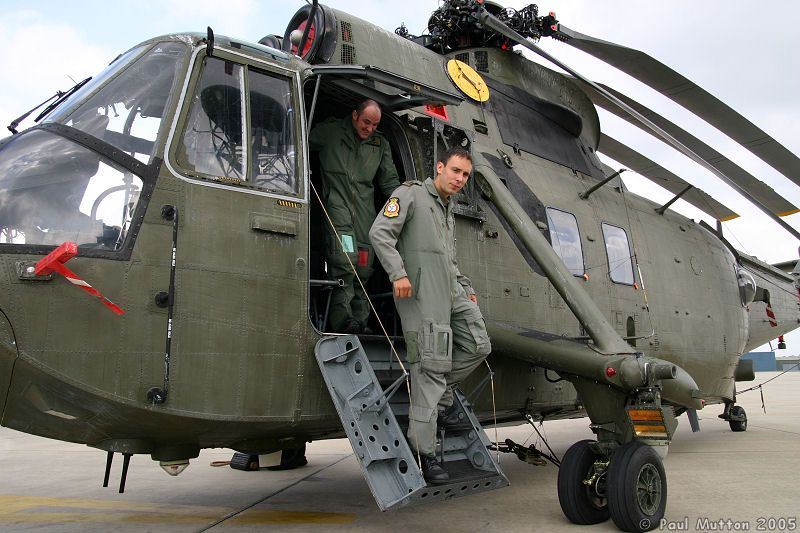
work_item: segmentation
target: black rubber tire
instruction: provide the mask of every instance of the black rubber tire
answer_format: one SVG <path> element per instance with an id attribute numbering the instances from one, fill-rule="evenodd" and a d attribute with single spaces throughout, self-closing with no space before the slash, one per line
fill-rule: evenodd
<path id="1" fill-rule="evenodd" d="M 610 516 L 607 503 L 604 498 L 600 501 L 592 498 L 593 489 L 583 484 L 596 458 L 589 446 L 592 440 L 583 440 L 575 443 L 568 449 L 563 458 L 558 473 L 557 485 L 559 502 L 563 513 L 572 523 L 583 525 L 596 524 L 606 521 Z"/>
<path id="2" fill-rule="evenodd" d="M 608 470 L 607 491 L 608 504 L 611 517 L 617 527 L 623 531 L 636 532 L 648 531 L 658 527 L 664 515 L 667 499 L 667 485 L 666 476 L 661 459 L 653 448 L 638 441 L 632 441 L 618 448 L 612 459 Z"/>
<path id="3" fill-rule="evenodd" d="M 747 419 L 745 410 L 741 406 L 735 405 L 731 407 L 730 416 L 743 417 L 743 420 L 729 420 L 729 424 L 731 431 L 736 432 L 742 432 L 746 431 L 747 427 Z"/>

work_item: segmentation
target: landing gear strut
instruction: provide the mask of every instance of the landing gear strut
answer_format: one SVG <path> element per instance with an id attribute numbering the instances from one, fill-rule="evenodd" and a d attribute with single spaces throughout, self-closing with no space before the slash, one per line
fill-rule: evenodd
<path id="1" fill-rule="evenodd" d="M 599 523 L 611 517 L 617 527 L 624 531 L 635 532 L 649 531 L 657 527 L 664 515 L 667 498 L 667 483 L 662 461 L 653 448 L 638 441 L 632 441 L 619 447 L 615 452 L 610 462 L 602 456 L 595 454 L 591 447 L 592 441 L 587 440 L 576 443 L 565 453 L 558 476 L 558 495 L 562 510 L 571 522 L 582 525 Z"/>

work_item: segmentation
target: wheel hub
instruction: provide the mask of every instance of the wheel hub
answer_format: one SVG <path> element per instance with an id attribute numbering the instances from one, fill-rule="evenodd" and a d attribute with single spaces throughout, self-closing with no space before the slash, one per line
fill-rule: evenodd
<path id="1" fill-rule="evenodd" d="M 654 515 L 660 505 L 662 492 L 661 479 L 659 472 L 652 464 L 644 464 L 639 473 L 637 483 L 637 498 L 639 506 L 643 513 L 650 515 Z"/>

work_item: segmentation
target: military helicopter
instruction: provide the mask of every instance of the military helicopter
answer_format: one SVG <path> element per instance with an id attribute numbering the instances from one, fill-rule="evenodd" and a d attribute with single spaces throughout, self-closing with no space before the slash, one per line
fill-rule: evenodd
<path id="1" fill-rule="evenodd" d="M 378 505 L 383 510 L 497 489 L 508 484 L 480 424 L 587 417 L 597 440 L 578 442 L 562 457 L 557 491 L 566 518 L 580 525 L 612 520 L 623 531 L 654 529 L 665 511 L 667 479 L 661 460 L 683 413 L 695 428 L 699 408 L 720 402 L 733 432 L 747 429 L 746 413 L 736 403 L 736 382 L 753 378 L 741 354 L 798 327 L 798 266 L 775 267 L 736 250 L 724 236 L 720 223 L 736 214 L 720 202 L 601 131 L 596 105 L 640 124 L 744 194 L 796 237 L 800 235 L 780 217 L 797 208 L 689 134 L 621 93 L 595 84 L 555 59 L 566 75 L 526 59 L 514 47 L 545 54 L 534 42 L 548 36 L 615 63 L 720 127 L 795 181 L 800 161 L 754 125 L 689 81 L 645 54 L 575 32 L 533 5 L 517 10 L 474 0 L 448 0 L 433 11 L 426 36 L 391 31 L 315 2 L 294 14 L 284 32 L 253 43 L 208 32 L 155 37 L 121 54 L 100 74 L 75 86 L 41 113 L 40 123 L 0 142 L 0 424 L 17 430 L 95 447 L 108 453 L 105 484 L 115 455 L 146 454 L 176 475 L 205 447 L 230 447 L 245 457 L 282 450 L 284 468 L 302 465 L 305 442 L 347 436 Z M 325 211 L 318 199 L 319 167 L 307 144 L 308 130 L 325 117 L 344 116 L 366 97 L 378 101 L 385 111 L 381 125 L 403 180 L 425 179 L 441 152 L 458 144 L 473 154 L 473 177 L 456 199 L 459 266 L 474 282 L 492 339 L 491 365 L 462 384 L 457 404 L 469 424 L 441 435 L 441 455 L 452 477 L 449 485 L 426 486 L 403 435 L 409 409 L 401 332 L 385 276 L 375 275 L 367 288 L 373 302 L 373 329 L 386 335 L 345 336 L 328 331 L 326 310 L 334 280 L 327 277 L 321 248 Z M 636 170 L 721 222 L 715 227 L 695 222 L 662 205 L 632 194 L 597 151 Z"/>

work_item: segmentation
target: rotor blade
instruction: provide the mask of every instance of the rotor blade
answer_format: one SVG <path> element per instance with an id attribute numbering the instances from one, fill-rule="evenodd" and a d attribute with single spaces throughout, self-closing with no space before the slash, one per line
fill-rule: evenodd
<path id="1" fill-rule="evenodd" d="M 799 212 L 798 208 L 767 185 L 740 167 L 713 148 L 672 122 L 636 101 L 605 85 L 597 84 L 643 115 L 697 154 L 745 190 L 774 214 L 783 217 Z M 578 80 L 574 80 L 584 90 L 594 104 L 603 108 L 656 137 L 666 143 L 664 139 L 654 134 L 640 123 L 611 102 L 604 96 L 590 85 Z"/>
<path id="2" fill-rule="evenodd" d="M 695 207 L 718 220 L 725 221 L 737 218 L 739 215 L 714 199 L 703 191 L 693 186 L 675 174 L 622 143 L 605 134 L 601 134 L 598 151 L 604 154 L 674 194 L 681 194 L 688 187 L 692 187 L 689 191 L 682 194 L 681 198 Z"/>
<path id="3" fill-rule="evenodd" d="M 800 186 L 800 159 L 765 132 L 720 100 L 682 75 L 645 53 L 637 50 L 582 34 L 559 24 L 556 38 L 628 74 L 694 113 L 736 141 L 796 184 Z"/>
<path id="4" fill-rule="evenodd" d="M 556 65 L 571 75 L 589 85 L 602 94 L 611 102 L 632 116 L 676 149 L 711 172 L 738 192 L 761 210 L 797 239 L 800 240 L 800 233 L 794 228 L 752 197 L 747 190 L 742 188 L 725 175 L 650 120 L 570 67 L 537 46 L 507 26 L 485 10 L 485 8 L 481 8 L 477 15 L 481 23 L 490 29 L 525 47 Z"/>

